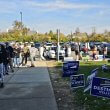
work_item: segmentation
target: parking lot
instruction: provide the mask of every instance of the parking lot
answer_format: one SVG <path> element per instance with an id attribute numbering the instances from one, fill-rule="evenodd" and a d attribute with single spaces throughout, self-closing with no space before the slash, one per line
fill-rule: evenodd
<path id="1" fill-rule="evenodd" d="M 43 55 L 46 61 L 47 60 L 58 60 L 58 55 L 59 57 L 59 59 L 62 60 L 67 57 L 70 57 L 74 59 L 75 60 L 82 60 L 87 58 L 87 60 L 104 60 L 109 58 L 110 48 L 110 47 L 109 43 L 105 43 L 101 42 L 100 43 L 96 42 L 90 43 L 92 42 L 88 43 L 79 43 L 73 42 L 75 43 L 71 42 L 73 43 L 69 42 L 69 43 L 67 42 L 65 43 L 60 43 L 59 47 L 58 47 L 57 43 L 44 43 L 46 44 L 39 43 L 35 43 L 35 47 L 39 50 L 39 58 L 40 56 L 40 46 L 43 45 L 44 51 L 43 50 Z M 94 53 L 95 57 L 93 59 L 93 55 Z"/>

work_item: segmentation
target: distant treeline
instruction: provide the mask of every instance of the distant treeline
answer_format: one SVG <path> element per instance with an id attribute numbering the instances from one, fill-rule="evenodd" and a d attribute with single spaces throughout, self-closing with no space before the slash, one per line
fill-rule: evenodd
<path id="1" fill-rule="evenodd" d="M 6 33 L 1 33 L 0 36 L 0 41 L 13 41 L 28 42 L 47 42 L 45 41 L 52 42 L 57 42 L 57 35 L 58 34 L 54 33 L 51 29 L 50 32 L 44 34 L 36 33 L 38 32 L 34 33 L 31 33 L 31 35 L 29 34 L 30 30 L 30 29 L 25 26 L 20 22 L 18 21 L 14 21 L 13 26 L 12 24 L 13 28 Z M 73 34 L 69 35 L 67 35 L 67 36 L 62 33 L 60 33 L 60 42 L 66 42 L 71 41 L 80 42 L 84 42 L 95 41 L 102 42 L 102 41 L 106 42 L 110 42 L 110 32 L 106 33 L 100 34 L 93 33 L 90 35 L 85 34 L 84 36 L 82 35 L 79 36 L 79 34 L 74 37 Z"/>

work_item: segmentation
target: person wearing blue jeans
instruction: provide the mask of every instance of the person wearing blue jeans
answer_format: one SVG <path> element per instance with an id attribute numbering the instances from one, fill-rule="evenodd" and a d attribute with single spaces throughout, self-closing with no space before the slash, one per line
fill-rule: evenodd
<path id="1" fill-rule="evenodd" d="M 21 62 L 20 61 L 20 53 L 21 49 L 18 45 L 14 47 L 14 57 L 13 61 L 14 63 L 14 67 L 19 67 Z"/>
<path id="2" fill-rule="evenodd" d="M 14 63 L 14 67 L 19 67 L 20 63 L 20 58 L 16 56 L 15 56 L 13 60 L 15 61 L 13 61 Z"/>
<path id="3" fill-rule="evenodd" d="M 4 45 L 0 44 L 0 88 L 3 88 L 4 86 L 4 81 L 3 68 L 3 57 L 4 55 L 3 50 L 3 46 Z"/>
<path id="4" fill-rule="evenodd" d="M 10 46 L 8 42 L 4 43 L 6 44 L 6 51 L 8 51 L 9 55 L 9 62 L 8 63 L 12 72 L 14 72 L 13 65 L 13 56 L 14 52 L 12 46 Z"/>
<path id="5" fill-rule="evenodd" d="M 6 50 L 5 45 L 3 48 L 3 73 L 4 75 L 8 75 L 9 73 L 8 74 L 9 70 L 9 62 L 10 58 L 9 51 Z"/>

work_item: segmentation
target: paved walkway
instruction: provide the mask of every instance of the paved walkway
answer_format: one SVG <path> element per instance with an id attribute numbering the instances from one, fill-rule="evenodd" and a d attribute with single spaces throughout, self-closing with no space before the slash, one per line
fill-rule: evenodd
<path id="1" fill-rule="evenodd" d="M 5 77 L 5 88 L 1 89 L 0 90 L 0 110 L 58 110 L 54 95 L 53 90 L 50 79 L 47 68 L 46 67 L 46 63 L 44 62 L 39 62 L 41 63 L 36 63 L 37 67 L 33 68 L 22 68 L 16 69 L 16 72 Z"/>

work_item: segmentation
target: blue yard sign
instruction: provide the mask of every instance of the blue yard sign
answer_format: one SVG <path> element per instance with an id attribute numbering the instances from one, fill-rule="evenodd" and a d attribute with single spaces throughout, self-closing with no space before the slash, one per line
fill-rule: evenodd
<path id="1" fill-rule="evenodd" d="M 91 89 L 91 88 L 93 77 L 96 77 L 98 73 L 99 68 L 95 68 L 97 69 L 93 69 L 91 72 L 91 73 L 87 78 L 86 85 L 84 91 L 85 92 L 86 92 Z"/>
<path id="2" fill-rule="evenodd" d="M 100 68 L 96 68 L 92 70 L 91 73 L 92 74 L 97 74 L 99 69 Z"/>
<path id="3" fill-rule="evenodd" d="M 66 61 L 68 62 L 64 62 L 63 65 L 63 77 L 70 77 L 70 75 L 73 75 L 77 73 L 79 66 L 79 61 Z"/>
<path id="4" fill-rule="evenodd" d="M 109 70 L 108 66 L 105 64 L 103 66 L 102 64 L 102 68 L 101 66 L 103 72 L 108 72 Z"/>
<path id="5" fill-rule="evenodd" d="M 92 83 L 91 91 L 91 95 L 105 97 L 110 98 L 110 79 L 104 78 L 94 77 Z"/>
<path id="6" fill-rule="evenodd" d="M 85 80 L 84 75 L 85 74 L 82 74 L 78 75 L 71 75 L 70 79 L 71 87 L 71 88 L 75 88 L 84 87 L 85 83 L 84 78 Z"/>

